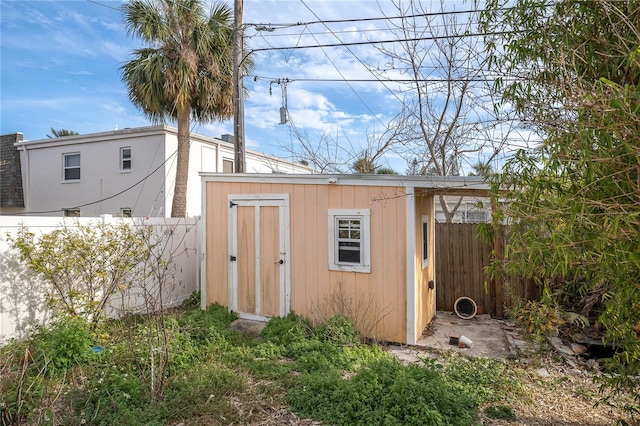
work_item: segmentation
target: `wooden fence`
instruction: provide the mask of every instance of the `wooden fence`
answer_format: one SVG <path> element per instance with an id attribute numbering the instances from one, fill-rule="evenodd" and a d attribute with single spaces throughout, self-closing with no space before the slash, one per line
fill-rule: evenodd
<path id="1" fill-rule="evenodd" d="M 501 279 L 492 279 L 484 272 L 484 268 L 489 265 L 491 252 L 493 248 L 478 235 L 478 224 L 450 223 L 437 223 L 435 228 L 436 248 L 436 304 L 438 310 L 453 311 L 454 302 L 460 297 L 464 296 L 472 298 L 484 313 L 488 313 L 495 317 L 504 317 L 505 309 L 511 306 L 511 295 L 528 300 L 540 298 L 539 289 L 532 280 L 512 277 Z M 502 247 L 505 241 L 500 241 Z M 509 287 L 507 290 L 503 282 Z"/>

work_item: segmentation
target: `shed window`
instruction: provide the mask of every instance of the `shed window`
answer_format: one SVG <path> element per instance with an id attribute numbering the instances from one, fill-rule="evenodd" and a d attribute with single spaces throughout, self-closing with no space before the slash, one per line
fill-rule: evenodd
<path id="1" fill-rule="evenodd" d="M 363 272 L 370 273 L 370 211 L 366 209 L 359 210 L 355 209 L 335 209 L 329 211 L 329 269 L 343 271 Z"/>
<path id="2" fill-rule="evenodd" d="M 80 153 L 70 153 L 66 154 L 63 154 L 63 175 L 64 181 L 79 180 L 81 175 L 80 172 Z"/>
<path id="3" fill-rule="evenodd" d="M 421 215 L 422 233 L 422 267 L 423 269 L 427 267 L 429 262 L 429 216 L 425 215 Z"/>

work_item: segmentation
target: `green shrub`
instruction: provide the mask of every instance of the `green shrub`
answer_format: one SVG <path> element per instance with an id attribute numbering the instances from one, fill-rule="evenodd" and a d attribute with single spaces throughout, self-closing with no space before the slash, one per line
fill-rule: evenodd
<path id="1" fill-rule="evenodd" d="M 343 316 L 338 315 L 331 318 L 323 324 L 314 330 L 314 334 L 322 341 L 343 345 L 356 344 L 360 342 L 360 337 L 352 321 Z"/>
<path id="2" fill-rule="evenodd" d="M 67 316 L 62 316 L 53 321 L 49 326 L 40 327 L 30 340 L 33 347 L 33 359 L 42 368 L 47 367 L 48 372 L 63 371 L 74 365 L 79 365 L 85 363 L 93 353 L 91 349 L 93 342 L 93 334 L 89 323 L 82 318 Z"/>
<path id="3" fill-rule="evenodd" d="M 310 374 L 302 378 L 300 386 L 293 389 L 288 393 L 288 400 L 294 410 L 304 417 L 310 417 L 338 425 L 365 425 L 374 424 L 397 425 L 462 425 L 467 426 L 475 422 L 477 414 L 477 404 L 471 397 L 448 384 L 437 369 L 414 365 L 405 367 L 392 358 L 385 358 L 372 363 L 367 367 L 361 369 L 351 378 L 345 380 L 337 370 L 326 372 Z"/>
<path id="4" fill-rule="evenodd" d="M 308 336 L 310 329 L 309 325 L 301 318 L 292 313 L 283 318 L 272 318 L 266 325 L 261 334 L 266 340 L 278 345 L 290 345 L 294 343 L 304 341 Z"/>
<path id="5" fill-rule="evenodd" d="M 237 338 L 237 333 L 229 329 L 230 324 L 238 317 L 234 314 L 229 312 L 227 308 L 217 304 L 212 304 L 205 310 L 196 308 L 189 311 L 187 315 L 182 319 L 181 324 L 183 331 L 189 334 L 194 343 L 201 345 L 206 345 L 210 343 L 226 346 Z"/>

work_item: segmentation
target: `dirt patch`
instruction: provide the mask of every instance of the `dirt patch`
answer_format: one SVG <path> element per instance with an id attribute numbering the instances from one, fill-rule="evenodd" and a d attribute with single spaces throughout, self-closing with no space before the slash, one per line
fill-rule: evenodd
<path id="1" fill-rule="evenodd" d="M 507 402 L 516 416 L 516 421 L 492 419 L 481 412 L 482 424 L 490 425 L 563 426 L 604 426 L 615 425 L 619 419 L 623 419 L 630 425 L 639 425 L 638 419 L 633 420 L 626 416 L 620 408 L 598 403 L 603 401 L 606 394 L 599 394 L 598 384 L 593 381 L 595 371 L 591 371 L 586 363 L 575 362 L 575 365 L 567 364 L 566 360 L 553 353 L 545 355 L 539 355 L 529 358 L 526 364 L 514 363 L 514 368 L 519 370 L 522 382 L 526 389 L 527 397 Z M 618 403 L 624 402 L 618 398 Z"/>

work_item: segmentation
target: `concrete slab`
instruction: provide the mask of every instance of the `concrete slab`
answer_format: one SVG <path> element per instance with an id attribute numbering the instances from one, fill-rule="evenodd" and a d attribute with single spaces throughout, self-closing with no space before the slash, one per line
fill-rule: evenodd
<path id="1" fill-rule="evenodd" d="M 513 356 L 513 345 L 509 343 L 504 326 L 504 321 L 493 319 L 488 315 L 481 315 L 467 320 L 459 318 L 454 312 L 438 311 L 436 315 L 415 346 L 445 350 L 451 350 L 460 352 L 465 355 L 477 357 L 487 357 L 499 359 L 506 359 Z M 461 348 L 450 344 L 451 335 L 464 336 L 473 341 L 473 346 Z"/>

